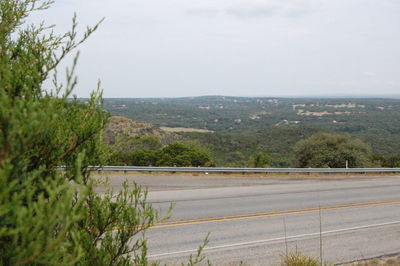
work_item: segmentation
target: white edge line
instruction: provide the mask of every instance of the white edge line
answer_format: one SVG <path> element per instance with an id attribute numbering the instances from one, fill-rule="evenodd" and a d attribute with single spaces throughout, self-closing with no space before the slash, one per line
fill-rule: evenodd
<path id="1" fill-rule="evenodd" d="M 252 245 L 256 244 L 272 242 L 281 240 L 285 240 L 285 237 L 277 237 L 279 238 L 274 238 L 261 240 L 251 241 L 238 243 L 211 247 L 205 247 L 202 251 L 208 251 L 218 249 L 228 248 L 241 246 Z M 326 231 L 322 232 L 323 235 L 329 234 L 349 231 L 370 228 L 384 226 L 398 224 L 400 224 L 400 221 L 393 221 L 395 222 L 390 222 L 377 224 L 373 224 L 355 227 L 346 228 L 334 230 Z M 197 249 L 193 249 L 189 250 L 180 251 L 165 253 L 150 255 L 147 256 L 147 258 L 154 258 L 167 256 L 180 254 L 197 252 Z M 315 236 L 320 236 L 320 231 L 315 233 L 310 233 L 291 236 L 286 237 L 287 240 L 299 238 Z"/>

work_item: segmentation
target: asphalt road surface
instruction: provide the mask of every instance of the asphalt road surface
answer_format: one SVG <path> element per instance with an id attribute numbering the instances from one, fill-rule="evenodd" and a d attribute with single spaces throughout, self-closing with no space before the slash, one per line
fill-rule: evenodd
<path id="1" fill-rule="evenodd" d="M 400 252 L 400 176 L 337 177 L 311 178 L 224 176 L 165 176 L 143 175 L 139 176 L 115 175 L 110 178 L 113 186 L 119 187 L 124 179 L 138 183 L 149 188 L 148 200 L 163 214 L 172 201 L 175 205 L 171 219 L 150 229 L 147 234 L 149 241 L 149 259 L 172 265 L 177 265 L 188 260 L 189 254 L 194 254 L 209 232 L 209 242 L 202 253 L 215 265 L 238 265 L 242 262 L 246 265 L 277 265 L 285 253 L 299 251 L 318 258 L 322 250 L 322 260 L 331 263 L 341 263 L 396 253 Z"/>

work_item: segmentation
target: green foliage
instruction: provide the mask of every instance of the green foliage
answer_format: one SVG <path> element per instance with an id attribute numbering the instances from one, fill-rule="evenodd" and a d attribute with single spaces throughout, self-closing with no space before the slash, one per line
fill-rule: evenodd
<path id="1" fill-rule="evenodd" d="M 149 265 L 146 257 L 147 249 L 146 241 L 143 232 L 155 223 L 161 220 L 157 213 L 150 204 L 147 203 L 147 192 L 143 190 L 140 186 L 135 185 L 133 189 L 129 188 L 129 183 L 125 181 L 122 191 L 116 194 L 109 187 L 107 183 L 103 184 L 107 190 L 101 198 L 95 191 L 91 190 L 86 199 L 88 209 L 85 214 L 84 219 L 78 222 L 80 226 L 85 229 L 85 234 L 81 234 L 80 244 L 84 250 L 83 256 L 79 263 L 83 265 L 133 265 Z"/>
<path id="2" fill-rule="evenodd" d="M 350 134 L 371 146 L 374 154 L 386 156 L 394 156 L 400 152 L 400 103 L 399 99 L 360 98 L 342 99 L 328 98 L 323 99 L 313 98 L 286 98 L 205 96 L 204 97 L 176 98 L 162 99 L 158 98 L 146 99 L 105 99 L 105 108 L 114 115 L 120 115 L 161 126 L 195 128 L 211 130 L 215 133 L 181 133 L 185 138 L 199 140 L 202 144 L 211 146 L 213 159 L 218 166 L 236 165 L 241 166 L 246 166 L 251 155 L 258 151 L 270 154 L 273 159 L 271 167 L 290 167 L 293 154 L 293 145 L 301 139 L 306 138 L 318 132 L 329 132 L 343 134 Z M 236 152 L 241 152 L 245 158 L 239 161 Z"/>
<path id="3" fill-rule="evenodd" d="M 102 107 L 101 93 L 97 91 L 85 102 L 69 97 L 76 83 L 74 72 L 76 57 L 73 67 L 68 71 L 65 84 L 58 83 L 56 73 L 53 78 L 54 89 L 51 93 L 42 89 L 43 83 L 56 68 L 60 61 L 89 36 L 98 27 L 89 28 L 79 40 L 76 31 L 76 22 L 74 17 L 71 31 L 61 36 L 48 32 L 46 26 L 25 26 L 24 21 L 31 12 L 48 8 L 53 1 L 27 0 L 1 0 L 0 5 L 0 192 L 0 265 L 147 265 L 146 252 L 146 241 L 142 232 L 161 219 L 155 210 L 146 201 L 146 192 L 137 186 L 130 190 L 126 183 L 121 191 L 116 193 L 106 187 L 105 193 L 101 196 L 94 191 L 94 181 L 90 178 L 89 165 L 100 165 L 106 163 L 111 150 L 103 145 L 102 131 L 109 116 Z M 66 171 L 61 171 L 57 168 L 62 165 L 66 166 Z"/>
<path id="4" fill-rule="evenodd" d="M 157 151 L 147 150 L 136 150 L 132 152 L 116 152 L 114 156 L 113 157 L 114 159 L 111 164 L 114 165 L 120 165 L 141 166 L 157 166 L 157 159 L 158 161 L 157 155 Z"/>
<path id="5" fill-rule="evenodd" d="M 112 163 L 116 165 L 152 166 L 195 166 L 193 167 L 202 166 L 209 166 L 212 164 L 210 155 L 207 151 L 197 147 L 196 145 L 191 145 L 188 143 L 182 143 L 176 142 L 157 150 L 146 150 L 142 149 L 134 150 L 131 152 L 116 152 L 114 158 L 115 159 Z"/>
<path id="6" fill-rule="evenodd" d="M 395 168 L 399 168 L 400 166 L 400 154 L 397 154 L 399 155 L 389 157 L 387 158 L 382 166 L 387 167 Z"/>
<path id="7" fill-rule="evenodd" d="M 149 151 L 157 150 L 161 148 L 162 148 L 162 144 L 160 138 L 159 138 L 155 136 L 150 136 L 139 135 L 135 136 L 121 136 L 117 137 L 116 143 L 111 147 L 116 151 L 124 153 L 128 153 L 133 151 L 136 150 L 151 150 Z"/>
<path id="8" fill-rule="evenodd" d="M 252 156 L 258 152 L 267 154 L 271 157 L 271 161 L 267 164 L 271 167 L 290 167 L 294 144 L 303 138 L 308 137 L 320 131 L 319 129 L 308 127 L 290 125 L 282 128 L 274 128 L 269 130 L 265 130 L 250 134 L 222 133 L 186 133 L 181 135 L 186 139 L 199 141 L 203 146 L 207 146 L 213 159 L 218 166 L 241 167 L 248 167 Z"/>
<path id="9" fill-rule="evenodd" d="M 227 153 L 225 158 L 228 162 L 226 166 L 229 167 L 246 167 L 246 161 L 247 159 L 245 154 L 241 151 L 234 151 L 236 152 L 231 152 Z"/>
<path id="10" fill-rule="evenodd" d="M 189 256 L 189 260 L 187 264 L 185 265 L 190 266 L 196 265 L 202 263 L 205 259 L 205 258 L 202 254 L 205 247 L 209 242 L 209 238 L 210 232 L 206 237 L 203 244 L 199 246 L 195 255 L 194 257 L 192 254 Z M 208 259 L 207 261 L 207 265 L 210 266 L 212 265 L 210 261 Z M 184 266 L 183 262 L 181 265 Z"/>
<path id="11" fill-rule="evenodd" d="M 196 148 L 196 147 L 177 142 L 169 145 L 165 147 L 160 151 L 159 155 L 159 159 L 157 163 L 160 166 L 192 166 L 196 167 L 199 166 L 204 166 L 211 161 L 209 154 Z"/>
<path id="12" fill-rule="evenodd" d="M 260 152 L 255 152 L 250 158 L 248 165 L 248 167 L 255 168 L 265 168 L 269 167 L 272 161 L 272 158 L 268 154 Z"/>
<path id="13" fill-rule="evenodd" d="M 318 259 L 310 257 L 304 254 L 297 252 L 293 253 L 291 253 L 287 255 L 283 256 L 282 255 L 282 260 L 281 265 L 284 266 L 320 266 Z"/>
<path id="14" fill-rule="evenodd" d="M 393 156 L 387 156 L 377 155 L 373 156 L 373 159 L 375 163 L 379 166 L 393 168 L 399 168 L 400 166 L 400 154 Z"/>
<path id="15" fill-rule="evenodd" d="M 355 139 L 347 135 L 334 134 L 328 133 L 319 133 L 298 142 L 295 147 L 296 167 L 319 167 L 323 168 L 327 167 L 334 168 L 342 168 L 346 167 L 346 161 L 348 162 L 348 166 L 352 168 L 357 167 L 367 167 L 371 166 L 371 148 L 358 139 Z"/>

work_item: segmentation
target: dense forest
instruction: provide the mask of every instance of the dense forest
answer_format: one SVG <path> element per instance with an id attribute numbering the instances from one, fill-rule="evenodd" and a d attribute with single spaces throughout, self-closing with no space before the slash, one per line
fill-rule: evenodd
<path id="1" fill-rule="evenodd" d="M 175 134 L 179 135 L 182 140 L 198 142 L 209 150 L 216 165 L 225 166 L 247 166 L 252 156 L 258 152 L 268 153 L 272 157 L 271 166 L 278 167 L 287 167 L 293 164 L 293 150 L 296 143 L 301 140 L 319 132 L 328 132 L 346 134 L 356 137 L 372 147 L 372 151 L 376 158 L 392 157 L 400 153 L 400 99 L 354 98 L 278 98 L 206 96 L 204 97 L 175 98 L 117 99 L 105 99 L 105 108 L 113 115 L 117 115 L 153 124 Z"/>

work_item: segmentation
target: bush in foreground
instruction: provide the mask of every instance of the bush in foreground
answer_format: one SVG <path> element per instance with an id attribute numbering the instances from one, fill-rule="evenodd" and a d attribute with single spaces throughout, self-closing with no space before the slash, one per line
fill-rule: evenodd
<path id="1" fill-rule="evenodd" d="M 89 36 L 98 27 L 88 28 L 81 40 L 77 38 L 75 18 L 73 19 L 71 31 L 61 36 L 53 34 L 45 25 L 33 26 L 26 26 L 24 22 L 32 12 L 47 9 L 53 1 L 27 0 L 1 0 L 0 5 L 0 206 L 0 265 L 148 265 L 146 254 L 146 240 L 143 232 L 160 219 L 156 211 L 146 201 L 146 192 L 137 186 L 130 190 L 126 182 L 121 192 L 115 193 L 108 188 L 101 197 L 94 191 L 95 183 L 90 177 L 88 165 L 100 165 L 107 162 L 109 149 L 104 147 L 101 133 L 109 116 L 102 107 L 101 94 L 98 90 L 85 102 L 69 97 L 76 84 L 74 73 L 76 58 L 73 67 L 67 72 L 66 81 L 63 85 L 57 81 L 57 74 L 53 77 L 54 88 L 52 92 L 43 91 L 43 83 L 67 55 Z M 66 166 L 67 171 L 61 171 L 57 168 L 62 165 Z"/>

